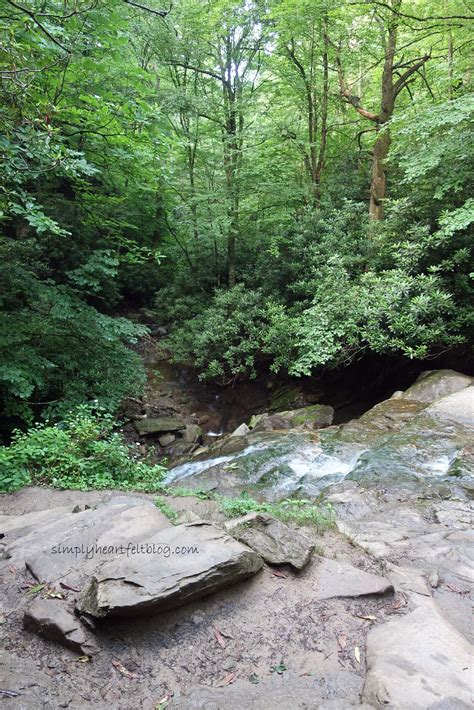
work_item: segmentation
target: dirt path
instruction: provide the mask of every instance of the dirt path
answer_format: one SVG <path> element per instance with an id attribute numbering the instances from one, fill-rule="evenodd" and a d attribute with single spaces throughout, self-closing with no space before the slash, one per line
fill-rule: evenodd
<path id="1" fill-rule="evenodd" d="M 248 679 L 256 685 L 278 675 L 284 684 L 285 678 L 313 678 L 326 695 L 344 701 L 358 703 L 364 676 L 365 637 L 370 626 L 404 613 L 406 602 L 403 596 L 390 594 L 377 598 L 314 600 L 315 577 L 321 555 L 349 562 L 361 569 L 380 574 L 382 565 L 337 532 L 326 533 L 322 538 L 309 528 L 305 531 L 313 537 L 318 554 L 301 573 L 267 566 L 250 580 L 182 608 L 147 619 L 115 620 L 99 625 L 96 634 L 102 651 L 92 662 L 82 663 L 75 654 L 24 631 L 21 622 L 22 612 L 28 598 L 25 594 L 26 584 L 35 581 L 21 570 L 2 565 L 2 586 L 8 590 L 3 612 L 5 621 L 0 627 L 4 651 L 16 655 L 22 667 L 8 680 L 13 690 L 25 684 L 23 665 L 29 673 L 39 671 L 50 684 L 43 687 L 40 704 L 33 698 L 28 707 L 83 707 L 89 703 L 103 707 L 156 709 L 160 699 L 173 693 L 176 704 L 185 691 L 195 685 L 216 687 Z M 105 494 L 26 489 L 1 500 L 1 511 L 12 515 L 64 505 L 94 505 Z M 200 513 L 207 504 L 196 499 L 169 498 L 170 505 Z M 4 699 L 4 707 L 26 707 L 24 700 Z"/>

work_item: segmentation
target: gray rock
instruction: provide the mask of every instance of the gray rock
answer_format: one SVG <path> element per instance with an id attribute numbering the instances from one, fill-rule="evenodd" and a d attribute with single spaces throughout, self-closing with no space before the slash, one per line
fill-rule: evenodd
<path id="1" fill-rule="evenodd" d="M 372 629 L 368 634 L 366 652 L 368 670 L 362 698 L 377 708 L 387 707 L 396 710 L 425 710 L 429 708 L 471 708 L 472 674 L 472 650 L 466 639 L 442 617 L 432 602 L 416 609 L 407 615 Z"/>
<path id="2" fill-rule="evenodd" d="M 254 432 L 263 432 L 283 430 L 291 428 L 291 423 L 286 417 L 281 414 L 270 414 L 272 415 L 266 414 L 259 415 L 259 419 L 255 423 L 252 428 Z"/>
<path id="3" fill-rule="evenodd" d="M 228 522 L 225 526 L 228 532 L 238 540 L 251 548 L 269 564 L 289 564 L 297 569 L 301 569 L 310 561 L 313 544 L 301 533 L 289 527 L 285 524 L 269 515 L 260 513 L 250 513 L 242 517 Z"/>
<path id="4" fill-rule="evenodd" d="M 243 436 L 247 435 L 250 431 L 250 427 L 243 423 L 232 432 L 231 436 Z"/>
<path id="5" fill-rule="evenodd" d="M 81 623 L 66 607 L 65 602 L 58 599 L 51 599 L 35 598 L 24 613 L 23 622 L 25 628 L 43 637 L 60 644 L 80 654 L 91 656 L 98 652 L 99 648 L 86 632 Z"/>
<path id="6" fill-rule="evenodd" d="M 361 679 L 354 673 L 340 671 L 321 676 L 299 676 L 290 672 L 263 678 L 256 685 L 243 679 L 221 688 L 216 687 L 194 686 L 186 690 L 180 697 L 173 700 L 170 707 L 174 710 L 240 710 L 244 709 L 259 710 L 317 710 L 324 707 L 342 709 L 356 707 L 361 707 L 358 701 L 352 702 L 344 699 L 348 696 L 357 699 L 361 685 Z M 363 710 L 368 706 L 362 706 Z"/>
<path id="7" fill-rule="evenodd" d="M 84 582 L 103 561 L 127 553 L 117 552 L 119 548 L 147 540 L 161 529 L 170 527 L 171 523 L 154 505 L 151 500 L 121 495 L 116 495 L 108 501 L 100 504 L 95 508 L 76 513 L 62 511 L 58 518 L 57 510 L 50 511 L 52 519 L 38 518 L 38 525 L 32 525 L 33 519 L 31 513 L 28 526 L 23 528 L 12 520 L 3 540 L 5 547 L 4 556 L 14 564 L 25 563 L 39 582 L 56 583 L 63 580 L 74 587 L 80 588 Z"/>
<path id="8" fill-rule="evenodd" d="M 187 425 L 182 435 L 185 442 L 189 444 L 193 444 L 197 442 L 202 436 L 202 428 L 195 424 L 190 424 L 192 425 Z"/>
<path id="9" fill-rule="evenodd" d="M 135 420 L 134 425 L 137 431 L 141 435 L 149 435 L 170 432 L 175 432 L 184 430 L 186 426 L 185 422 L 176 417 L 164 417 L 148 418 L 149 417 L 143 419 Z"/>
<path id="10" fill-rule="evenodd" d="M 424 413 L 436 419 L 448 420 L 462 424 L 467 424 L 474 427 L 474 386 L 471 386 L 438 400 L 427 408 Z"/>
<path id="11" fill-rule="evenodd" d="M 332 424 L 334 413 L 334 409 L 328 405 L 315 404 L 311 406 L 290 410 L 278 412 L 277 414 L 264 414 L 253 417 L 250 421 L 250 427 L 255 431 L 269 431 L 296 428 L 309 429 L 311 430 L 325 428 Z M 242 433 L 248 434 L 248 431 Z"/>
<path id="12" fill-rule="evenodd" d="M 158 442 L 159 440 L 160 446 L 165 447 L 169 445 L 175 441 L 176 437 L 174 434 L 170 433 L 166 433 L 159 437 Z"/>
<path id="13" fill-rule="evenodd" d="M 406 390 L 403 395 L 404 398 L 430 404 L 434 401 L 460 391 L 472 384 L 472 378 L 449 369 L 441 369 L 443 370 L 427 371 L 422 373 L 413 385 Z"/>
<path id="14" fill-rule="evenodd" d="M 379 595 L 394 591 L 390 581 L 382 577 L 366 572 L 354 567 L 348 563 L 322 558 L 319 563 L 315 588 L 315 598 L 319 600 L 341 597 L 356 597 L 368 595 Z"/>
<path id="15" fill-rule="evenodd" d="M 177 526 L 163 530 L 147 540 L 147 554 L 138 554 L 105 562 L 96 571 L 90 582 L 84 587 L 77 604 L 77 609 L 94 617 L 117 616 L 128 616 L 170 609 L 207 595 L 223 587 L 249 577 L 262 567 L 263 561 L 257 554 L 210 524 L 204 523 L 193 523 Z"/>
<path id="16" fill-rule="evenodd" d="M 328 405 L 315 404 L 314 405 L 287 412 L 279 413 L 290 421 L 292 427 L 300 427 L 310 429 L 318 429 L 330 426 L 332 423 L 334 415 L 334 408 Z"/>

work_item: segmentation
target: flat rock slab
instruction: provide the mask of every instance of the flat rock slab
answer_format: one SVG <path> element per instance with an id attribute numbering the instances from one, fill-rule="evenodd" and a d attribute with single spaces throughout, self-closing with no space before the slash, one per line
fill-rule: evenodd
<path id="1" fill-rule="evenodd" d="M 198 522 L 176 526 L 163 530 L 148 540 L 151 553 L 119 558 L 103 563 L 83 590 L 77 604 L 77 610 L 97 618 L 109 616 L 130 616 L 167 610 L 207 595 L 223 587 L 246 578 L 257 572 L 263 566 L 263 560 L 252 550 L 238 542 L 211 524 Z"/>
<path id="2" fill-rule="evenodd" d="M 146 541 L 160 530 L 172 524 L 154 505 L 151 501 L 130 496 L 118 495 L 110 500 L 99 505 L 95 508 L 74 513 L 63 509 L 56 509 L 15 517 L 10 521 L 3 521 L 4 545 L 3 557 L 11 560 L 12 564 L 26 564 L 38 581 L 53 584 L 62 580 L 74 587 L 81 587 L 84 582 L 104 560 L 127 554 L 126 548 Z M 22 525 L 22 518 L 27 518 L 26 525 Z M 117 551 L 121 548 L 125 549 L 123 553 Z"/>
<path id="3" fill-rule="evenodd" d="M 379 595 L 394 591 L 390 581 L 382 577 L 358 569 L 347 563 L 335 560 L 322 558 L 319 564 L 317 574 L 317 580 L 314 588 L 315 592 L 315 598 L 319 600 L 341 597 L 356 597 L 368 595 Z"/>
<path id="4" fill-rule="evenodd" d="M 252 549 L 266 561 L 270 564 L 289 564 L 298 569 L 302 569 L 309 561 L 314 546 L 306 536 L 269 515 L 258 513 L 250 513 L 245 516 L 226 523 L 225 528 L 232 536 Z"/>
<path id="5" fill-rule="evenodd" d="M 68 610 L 64 601 L 57 599 L 51 599 L 35 598 L 25 612 L 23 620 L 25 628 L 43 637 L 56 642 L 80 654 L 90 656 L 98 652 L 99 648 L 90 637 L 77 617 Z"/>
<path id="6" fill-rule="evenodd" d="M 366 650 L 368 671 L 364 687 L 363 698 L 376 708 L 389 708 L 395 710 L 425 710 L 429 708 L 457 708 L 472 708 L 472 648 L 463 636 L 446 621 L 431 602 L 402 617 L 372 629 L 368 634 Z"/>
<path id="7" fill-rule="evenodd" d="M 323 708 L 336 708 L 342 710 L 346 708 L 357 707 L 361 710 L 370 706 L 353 705 L 344 698 L 348 695 L 354 697 L 359 695 L 362 679 L 354 673 L 341 671 L 323 676 L 299 676 L 289 672 L 261 679 L 255 684 L 243 679 L 221 688 L 200 686 L 192 686 L 180 697 L 173 700 L 170 707 L 174 710 L 244 710 L 319 710 Z"/>
<path id="8" fill-rule="evenodd" d="M 136 420 L 134 421 L 134 425 L 137 431 L 140 435 L 146 435 L 157 434 L 180 431 L 186 429 L 186 423 L 177 417 L 159 417 L 157 418 L 147 418 Z"/>

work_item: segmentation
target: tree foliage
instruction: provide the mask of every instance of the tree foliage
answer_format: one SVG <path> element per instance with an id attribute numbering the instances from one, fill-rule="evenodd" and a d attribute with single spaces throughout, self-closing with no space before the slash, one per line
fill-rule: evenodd
<path id="1" fill-rule="evenodd" d="M 130 346 L 145 330 L 116 314 L 141 305 L 153 306 L 158 320 L 172 324 L 171 344 L 177 360 L 194 361 L 203 377 L 225 380 L 256 375 L 260 367 L 300 375 L 347 363 L 368 351 L 422 358 L 467 340 L 472 329 L 470 248 L 472 244 L 473 102 L 469 47 L 470 16 L 464 3 L 396 0 L 330 3 L 323 0 L 179 0 L 171 5 L 114 0 L 6 0 L 0 15 L 0 155 L 0 265 L 1 282 L 0 397 L 10 426 L 42 416 L 61 416 L 71 405 L 96 399 L 112 411 L 126 395 L 139 393 L 144 381 L 142 366 Z"/>

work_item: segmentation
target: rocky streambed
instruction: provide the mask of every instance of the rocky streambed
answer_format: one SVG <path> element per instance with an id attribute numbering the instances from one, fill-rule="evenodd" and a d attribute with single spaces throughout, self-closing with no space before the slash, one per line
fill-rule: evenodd
<path id="1" fill-rule="evenodd" d="M 319 708 L 469 708 L 472 703 L 472 633 L 470 602 L 472 575 L 472 502 L 474 391 L 471 379 L 449 370 L 424 374 L 411 388 L 381 403 L 358 419 L 333 428 L 330 409 L 321 405 L 261 415 L 209 449 L 197 449 L 189 460 L 169 471 L 168 484 L 180 494 L 165 498 L 174 523 L 155 506 L 153 496 L 27 489 L 2 497 L 0 522 L 1 634 L 0 697 L 5 708 L 115 707 L 120 708 Z M 323 533 L 309 524 L 285 523 L 262 511 L 234 518 L 224 515 L 218 495 L 237 496 L 245 492 L 262 501 L 276 501 L 290 497 L 332 505 L 335 523 Z"/>

